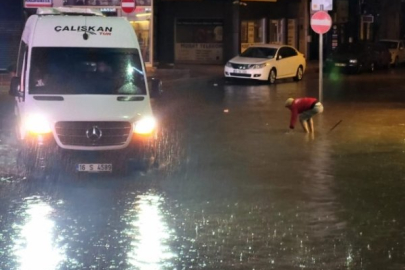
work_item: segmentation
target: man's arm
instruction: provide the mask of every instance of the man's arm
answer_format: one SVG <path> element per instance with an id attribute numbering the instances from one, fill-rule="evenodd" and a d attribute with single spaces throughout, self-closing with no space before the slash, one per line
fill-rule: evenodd
<path id="1" fill-rule="evenodd" d="M 291 116 L 290 125 L 290 129 L 294 129 L 298 116 L 298 112 L 296 108 L 292 107 L 291 110 Z"/>

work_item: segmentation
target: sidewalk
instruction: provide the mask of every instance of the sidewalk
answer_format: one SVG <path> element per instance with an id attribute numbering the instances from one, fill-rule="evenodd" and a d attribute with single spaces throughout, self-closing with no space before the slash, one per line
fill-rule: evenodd
<path id="1" fill-rule="evenodd" d="M 147 76 L 159 78 L 165 86 L 172 85 L 178 83 L 183 83 L 187 81 L 191 83 L 201 80 L 213 79 L 222 78 L 223 74 L 224 66 L 222 65 L 184 64 L 178 64 L 174 65 L 167 65 L 163 67 L 157 67 L 147 69 Z M 318 72 L 318 61 L 308 61 L 307 66 L 306 73 Z M 8 87 L 10 80 L 10 76 L 6 73 L 0 73 L 0 86 Z"/>
<path id="2" fill-rule="evenodd" d="M 192 81 L 203 79 L 210 79 L 221 78 L 223 77 L 224 65 L 220 65 L 186 64 L 176 64 L 168 66 L 149 69 L 150 70 L 146 72 L 148 77 L 154 77 L 158 78 L 162 81 L 164 85 L 168 84 L 179 83 L 183 82 L 187 80 Z M 306 73 L 313 73 L 318 72 L 318 66 L 319 64 L 317 60 L 313 61 L 308 61 L 307 64 Z"/>

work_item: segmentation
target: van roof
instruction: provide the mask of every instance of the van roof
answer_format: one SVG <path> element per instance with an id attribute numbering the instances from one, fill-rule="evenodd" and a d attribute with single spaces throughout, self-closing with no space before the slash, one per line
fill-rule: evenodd
<path id="1" fill-rule="evenodd" d="M 86 8 L 79 8 L 61 7 L 58 7 L 54 8 L 38 8 L 36 14 L 41 15 L 74 15 L 93 16 L 105 16 L 99 11 L 94 9 Z"/>
<path id="2" fill-rule="evenodd" d="M 84 47 L 127 48 L 139 48 L 136 35 L 134 29 L 127 19 L 122 17 L 86 16 L 80 15 L 34 15 L 30 16 L 26 23 L 22 38 L 25 43 L 31 47 Z"/>

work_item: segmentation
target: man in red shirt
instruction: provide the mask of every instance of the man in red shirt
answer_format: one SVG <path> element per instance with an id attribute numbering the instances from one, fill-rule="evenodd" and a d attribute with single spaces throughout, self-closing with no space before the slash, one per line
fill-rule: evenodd
<path id="1" fill-rule="evenodd" d="M 306 133 L 314 133 L 314 127 L 312 117 L 318 114 L 323 112 L 323 106 L 317 99 L 309 97 L 305 97 L 301 98 L 288 98 L 285 103 L 285 107 L 287 107 L 291 112 L 290 129 L 294 129 L 296 121 L 298 117 L 303 128 Z"/>

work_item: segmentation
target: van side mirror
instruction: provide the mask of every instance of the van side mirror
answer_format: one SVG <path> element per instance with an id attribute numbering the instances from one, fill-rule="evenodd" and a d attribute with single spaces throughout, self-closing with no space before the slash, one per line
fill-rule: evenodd
<path id="1" fill-rule="evenodd" d="M 153 98 L 158 98 L 163 93 L 162 82 L 160 79 L 152 77 L 150 82 L 150 97 Z"/>
<path id="2" fill-rule="evenodd" d="M 17 97 L 22 97 L 23 93 L 20 90 L 21 85 L 20 84 L 21 78 L 19 77 L 12 77 L 10 84 L 9 94 L 12 96 Z"/>

